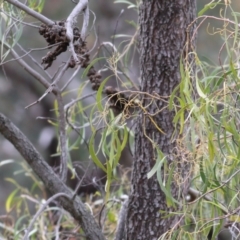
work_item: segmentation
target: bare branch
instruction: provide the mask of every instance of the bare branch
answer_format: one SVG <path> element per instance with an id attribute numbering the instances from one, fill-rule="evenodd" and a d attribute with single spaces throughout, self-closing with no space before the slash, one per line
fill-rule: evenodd
<path id="1" fill-rule="evenodd" d="M 71 101 L 71 102 L 66 105 L 65 105 L 64 109 L 65 107 L 67 114 L 69 110 L 69 108 L 70 108 L 75 104 L 78 102 L 83 100 L 87 98 L 95 95 L 97 93 L 94 92 L 89 94 L 88 94 L 80 97 L 76 99 Z"/>
<path id="2" fill-rule="evenodd" d="M 36 104 L 37 104 L 47 95 L 53 91 L 53 86 L 55 85 L 51 86 L 50 86 L 40 98 L 32 103 L 25 107 L 25 109 L 27 109 L 31 107 Z M 55 95 L 59 94 L 58 93 L 57 89 Z"/>
<path id="3" fill-rule="evenodd" d="M 60 150 L 61 161 L 60 172 L 61 180 L 64 182 L 66 182 L 67 178 L 67 169 L 68 153 L 67 148 L 66 129 L 66 123 L 65 116 L 64 105 L 61 93 L 62 92 L 58 91 L 56 96 L 58 104 L 58 108 L 59 116 L 58 115 L 59 123 L 59 128 L 58 126 L 59 132 Z"/>
<path id="4" fill-rule="evenodd" d="M 37 61 L 31 54 L 30 55 L 31 51 L 36 51 L 41 49 L 31 49 L 28 51 L 26 51 L 18 42 L 17 45 L 21 50 L 22 51 L 24 52 L 26 56 L 28 56 L 31 60 L 32 61 L 34 62 L 36 66 L 37 66 L 46 73 L 46 74 L 50 79 L 52 78 L 50 74 L 46 71 L 45 72 L 41 64 L 40 65 L 38 61 L 37 63 Z M 44 49 L 43 47 L 42 49 Z"/>
<path id="5" fill-rule="evenodd" d="M 36 71 L 31 67 L 22 59 L 19 56 L 15 51 L 16 50 L 11 49 L 11 53 L 12 55 L 21 66 L 31 75 L 37 80 L 45 87 L 48 88 L 50 87 L 50 83 L 39 73 Z M 56 89 L 53 89 L 52 91 L 55 95 L 56 93 Z"/>
<path id="6" fill-rule="evenodd" d="M 63 215 L 63 211 L 61 211 L 61 212 L 56 225 L 55 228 L 55 240 L 59 240 L 60 239 L 59 236 L 60 225 Z"/>
<path id="7" fill-rule="evenodd" d="M 122 203 L 122 206 L 119 213 L 118 222 L 115 238 L 113 239 L 117 240 L 121 240 L 126 238 L 125 233 L 125 226 L 127 214 L 128 199 L 123 202 L 125 203 Z"/>
<path id="8" fill-rule="evenodd" d="M 62 77 L 67 70 L 69 65 L 70 59 L 64 64 L 64 66 L 60 68 L 59 68 L 57 72 L 54 74 L 53 81 L 51 84 L 51 86 L 53 86 L 57 84 L 57 83 Z"/>
<path id="9" fill-rule="evenodd" d="M 48 164 L 44 161 L 42 157 L 35 148 L 26 137 L 10 120 L 0 113 L 0 133 L 7 139 L 11 142 L 24 158 L 38 177 L 41 179 L 44 184 L 53 195 L 59 193 L 65 194 L 69 196 L 73 196 L 73 192 L 67 187 L 55 173 Z M 60 197 L 60 202 L 64 209 L 68 211 L 78 222 L 82 228 L 86 235 L 86 240 L 105 240 L 105 238 L 95 221 L 93 217 L 78 197 L 71 199 L 64 197 Z"/>
<path id="10" fill-rule="evenodd" d="M 81 66 L 78 66 L 74 73 L 72 75 L 63 87 L 62 86 L 61 92 L 63 92 L 71 82 L 77 74 L 81 68 Z"/>
<path id="11" fill-rule="evenodd" d="M 43 95 L 36 101 L 27 106 L 26 108 L 28 108 L 40 102 L 48 93 L 53 92 L 55 96 L 56 95 L 58 103 L 59 115 L 59 125 L 60 123 L 59 130 L 60 141 L 61 151 L 61 178 L 65 183 L 67 176 L 67 158 L 66 133 L 65 128 L 66 124 L 65 120 L 64 105 L 62 99 L 60 90 L 55 87 L 54 87 L 64 74 L 68 67 L 69 60 L 54 78 L 54 82 L 50 84 L 45 78 L 32 68 L 23 60 L 19 57 L 17 53 L 12 49 L 11 48 L 11 53 L 18 63 L 28 72 L 34 77 L 42 83 L 47 89 Z M 6 48 L 8 47 L 5 43 L 4 45 Z"/>
<path id="12" fill-rule="evenodd" d="M 87 34 L 87 30 L 89 22 L 89 9 L 87 4 L 85 11 L 84 9 L 84 16 L 82 29 L 81 33 L 81 37 L 84 42 L 85 39 Z"/>
<path id="13" fill-rule="evenodd" d="M 41 14 L 33 10 L 24 4 L 16 0 L 4 0 L 7 2 L 13 5 L 22 10 L 33 17 L 37 19 L 43 23 L 47 25 L 53 25 L 54 23 L 54 22 Z"/>
<path id="14" fill-rule="evenodd" d="M 83 1 L 79 1 L 75 8 L 73 10 L 70 14 L 66 21 L 65 25 L 66 29 L 66 35 L 69 41 L 69 46 L 72 53 L 74 59 L 77 64 L 79 61 L 77 55 L 74 50 L 73 42 L 74 38 L 73 29 L 74 25 L 77 21 L 77 18 L 78 16 L 81 12 L 86 10 L 88 5 L 88 0 L 81 0 Z M 88 25 L 89 17 L 89 9 L 84 16 L 86 16 L 86 19 L 84 19 L 84 24 L 83 28 L 86 29 L 84 28 Z M 85 29 L 84 32 L 82 33 L 85 33 Z"/>

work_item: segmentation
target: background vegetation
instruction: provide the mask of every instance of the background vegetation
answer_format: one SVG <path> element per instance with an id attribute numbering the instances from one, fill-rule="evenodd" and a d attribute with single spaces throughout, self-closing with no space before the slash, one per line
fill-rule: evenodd
<path id="1" fill-rule="evenodd" d="M 175 124 L 180 126 L 181 136 L 178 140 L 178 147 L 185 157 L 184 161 L 191 161 L 191 187 L 182 211 L 173 214 L 179 214 L 185 223 L 179 228 L 173 230 L 160 237 L 163 239 L 215 239 L 219 233 L 228 229 L 235 240 L 239 235 L 239 171 L 240 147 L 239 90 L 239 4 L 237 0 L 231 3 L 227 1 L 198 1 L 197 38 L 197 52 L 190 52 L 194 57 L 196 66 L 191 62 L 186 66 L 181 65 L 181 82 L 177 89 L 180 93 L 178 99 L 180 106 L 175 104 L 175 91 L 169 101 L 169 108 L 175 110 Z M 102 75 L 102 83 L 97 93 L 93 92 L 87 78 L 87 69 L 83 69 L 76 75 L 63 93 L 67 113 L 68 126 L 66 131 L 68 151 L 69 184 L 75 187 L 73 180 L 79 178 L 85 181 L 86 188 L 96 178 L 95 194 L 85 195 L 89 190 L 80 189 L 82 198 L 101 226 L 104 233 L 109 239 L 113 238 L 122 201 L 129 190 L 129 173 L 127 167 L 131 166 L 131 154 L 133 150 L 134 121 L 137 114 L 135 107 L 138 97 L 139 74 L 137 40 L 137 21 L 138 1 L 103 1 L 90 2 L 90 8 L 95 14 L 91 15 L 91 31 L 87 43 L 88 49 L 92 49 L 90 57 L 94 66 Z M 38 49 L 46 46 L 44 39 L 37 33 L 32 34 L 32 28 L 22 25 L 21 20 L 32 24 L 34 20 L 4 2 L 1 2 L 1 46 L 0 111 L 6 115 L 23 131 L 57 171 L 58 167 L 56 163 L 59 157 L 59 147 L 55 138 L 58 134 L 58 103 L 51 95 L 47 95 L 38 103 L 26 110 L 25 108 L 41 97 L 46 90 L 19 68 L 4 46 L 6 42 L 12 47 L 17 48 L 20 55 L 24 54 L 18 43 L 26 50 L 36 49 L 30 53 L 39 63 L 49 49 Z M 0 152 L 0 206 L 0 225 L 2 238 L 18 239 L 23 237 L 25 228 L 33 218 L 35 213 L 47 199 L 48 193 L 42 184 L 8 141 L 1 137 Z M 77 239 L 84 239 L 83 232 L 70 215 L 56 205 L 47 206 L 37 218 L 31 232 L 32 239 L 63 239 L 71 236 Z M 31 7 L 52 19 L 65 19 L 74 7 L 71 1 L 28 1 Z M 115 87 L 132 98 L 123 113 L 117 115 L 119 109 L 109 107 L 111 99 L 102 97 L 101 90 L 109 85 Z M 48 72 L 53 75 L 61 64 L 68 59 L 69 53 L 57 58 Z M 159 151 L 159 158 L 149 177 L 165 164 L 164 158 Z M 168 197 L 170 193 L 166 179 L 159 183 Z M 100 182 L 105 175 L 96 171 L 95 164 L 105 172 L 107 181 Z M 72 73 L 66 73 L 62 87 L 72 77 Z M 14 26 L 14 34 L 6 34 L 9 26 Z M 123 169 L 117 169 L 119 161 L 123 164 Z M 31 58 L 29 62 L 30 66 L 36 66 Z M 20 22 L 14 23 L 14 18 L 21 18 Z M 86 179 L 81 176 L 90 176 L 90 182 Z M 127 150 L 126 155 L 122 156 L 122 150 Z M 89 155 L 95 165 L 89 163 Z M 173 173 L 173 178 L 180 181 Z M 72 101 L 78 98 L 82 101 Z"/>

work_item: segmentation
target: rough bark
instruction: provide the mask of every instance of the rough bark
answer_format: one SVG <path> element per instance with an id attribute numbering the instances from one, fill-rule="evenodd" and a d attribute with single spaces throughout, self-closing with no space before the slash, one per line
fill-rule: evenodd
<path id="1" fill-rule="evenodd" d="M 155 174 L 152 178 L 147 179 L 147 174 L 152 168 L 156 161 L 156 152 L 152 143 L 149 138 L 154 142 L 167 157 L 168 164 L 174 161 L 179 161 L 176 156 L 176 142 L 173 137 L 174 131 L 173 119 L 175 113 L 164 107 L 168 104 L 160 100 L 153 101 L 149 98 L 143 97 L 143 106 L 147 106 L 145 113 L 142 112 L 138 118 L 137 122 L 135 138 L 135 152 L 132 176 L 132 191 L 129 200 L 126 222 L 126 235 L 125 239 L 132 240 L 149 239 L 153 240 L 158 238 L 172 227 L 179 220 L 178 216 L 163 218 L 160 210 L 169 212 L 172 211 L 176 212 L 176 209 L 167 207 L 164 193 L 163 193 L 160 188 Z M 187 35 L 192 35 L 194 29 L 190 27 L 190 32 L 187 34 L 187 29 L 190 23 L 192 23 L 196 16 L 196 2 L 193 0 L 143 0 L 141 5 L 139 14 L 140 34 L 140 56 L 141 78 L 141 91 L 166 97 L 166 99 L 180 82 L 180 73 L 179 69 L 181 56 L 186 56 L 186 47 L 190 47 L 187 42 Z M 178 184 L 172 182 L 172 194 L 174 198 L 179 199 L 179 192 L 182 193 L 189 187 L 185 185 L 185 190 L 179 188 Z M 180 163 L 179 174 L 183 175 L 187 174 L 189 167 L 187 162 Z M 165 134 L 161 133 L 153 123 L 154 121 Z M 152 122 L 147 112 L 151 114 Z"/>

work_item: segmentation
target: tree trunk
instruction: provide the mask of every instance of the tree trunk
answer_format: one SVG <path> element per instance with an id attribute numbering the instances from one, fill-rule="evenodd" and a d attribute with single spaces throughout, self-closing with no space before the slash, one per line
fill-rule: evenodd
<path id="1" fill-rule="evenodd" d="M 130 195 L 127 211 L 124 239 L 133 240 L 147 239 L 152 240 L 157 239 L 175 225 L 179 219 L 178 214 L 171 217 L 163 218 L 167 213 L 172 211 L 176 212 L 178 210 L 167 206 L 165 195 L 161 189 L 156 174 L 148 180 L 147 175 L 155 164 L 157 157 L 155 145 L 163 152 L 166 157 L 168 164 L 179 161 L 179 157 L 176 157 L 176 139 L 173 135 L 175 130 L 173 122 L 174 112 L 169 110 L 165 101 L 154 99 L 146 95 L 142 95 L 142 104 L 146 109 L 138 116 L 135 137 L 135 153 L 132 176 L 132 191 Z M 157 96 L 163 96 L 166 101 L 180 81 L 180 72 L 179 68 L 180 64 L 181 56 L 186 57 L 187 52 L 192 48 L 193 42 L 189 43 L 194 31 L 194 23 L 187 33 L 188 26 L 193 22 L 196 16 L 196 4 L 195 0 L 144 0 L 140 7 L 139 17 L 140 31 L 140 56 L 141 78 L 141 91 Z M 185 194 L 188 187 L 188 183 L 186 183 L 184 188 L 176 183 L 172 183 L 171 188 L 172 196 L 176 199 Z M 189 163 L 181 161 L 178 165 L 178 174 L 183 177 L 186 175 L 189 168 Z M 163 180 L 163 171 L 160 172 Z M 168 212 L 164 214 L 160 212 L 164 211 Z M 160 128 L 164 133 L 159 130 Z"/>

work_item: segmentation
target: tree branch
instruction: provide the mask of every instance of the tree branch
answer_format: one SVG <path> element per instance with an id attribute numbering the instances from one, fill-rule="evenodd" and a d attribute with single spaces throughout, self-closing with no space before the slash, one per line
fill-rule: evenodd
<path id="1" fill-rule="evenodd" d="M 68 211 L 78 222 L 82 228 L 86 235 L 86 240 L 105 240 L 105 238 L 99 227 L 96 223 L 93 217 L 78 197 L 73 198 L 73 193 L 61 180 L 44 160 L 35 148 L 26 137 L 7 117 L 0 113 L 0 133 L 7 139 L 11 142 L 31 167 L 35 173 L 42 181 L 49 191 L 54 195 L 58 193 L 63 193 L 71 197 L 70 198 L 62 197 L 60 198 L 60 202 L 64 209 Z"/>
<path id="2" fill-rule="evenodd" d="M 21 59 L 17 53 L 17 52 L 10 48 L 5 44 L 4 45 L 5 47 L 11 50 L 12 51 L 10 51 L 12 55 L 21 66 L 31 75 L 37 80 L 46 88 L 48 89 L 51 85 L 41 74 L 36 71 L 31 67 L 22 59 Z M 52 91 L 56 96 L 56 89 L 54 88 L 53 87 Z"/>
<path id="3" fill-rule="evenodd" d="M 84 11 L 84 16 L 82 28 L 81 33 L 81 37 L 84 42 L 85 39 L 87 34 L 87 30 L 89 22 L 89 10 L 88 5 L 87 5 Z"/>
<path id="4" fill-rule="evenodd" d="M 13 5 L 22 10 L 33 17 L 37 19 L 43 23 L 47 25 L 53 25 L 54 23 L 55 22 L 51 20 L 39 13 L 33 10 L 24 4 L 16 0 L 4 0 L 7 2 Z"/>
<path id="5" fill-rule="evenodd" d="M 61 180 L 64 182 L 66 182 L 67 178 L 68 166 L 67 168 L 68 154 L 67 148 L 66 131 L 66 123 L 65 116 L 64 105 L 62 97 L 60 90 L 56 95 L 57 100 L 58 104 L 58 108 L 59 116 L 58 115 L 59 123 L 59 128 L 58 126 L 59 132 L 60 150 L 61 163 L 60 172 Z"/>
<path id="6" fill-rule="evenodd" d="M 68 17 L 65 24 L 66 31 L 66 35 L 69 41 L 69 46 L 72 53 L 72 55 L 76 63 L 80 62 L 79 61 L 76 53 L 75 52 L 73 44 L 74 37 L 73 30 L 74 25 L 77 21 L 77 17 L 81 12 L 86 10 L 87 9 L 86 13 L 84 16 L 84 26 L 83 26 L 81 34 L 84 34 L 84 38 L 86 34 L 85 33 L 88 25 L 89 19 L 88 0 L 81 0 L 83 1 L 79 1 L 75 8 L 73 10 Z M 81 36 L 81 37 L 84 41 L 83 36 Z"/>
<path id="7" fill-rule="evenodd" d="M 118 223 L 116 233 L 114 240 L 122 240 L 126 238 L 125 233 L 125 227 L 127 211 L 128 202 L 128 198 L 123 204 L 122 202 L 122 206 L 119 213 L 118 219 Z"/>

